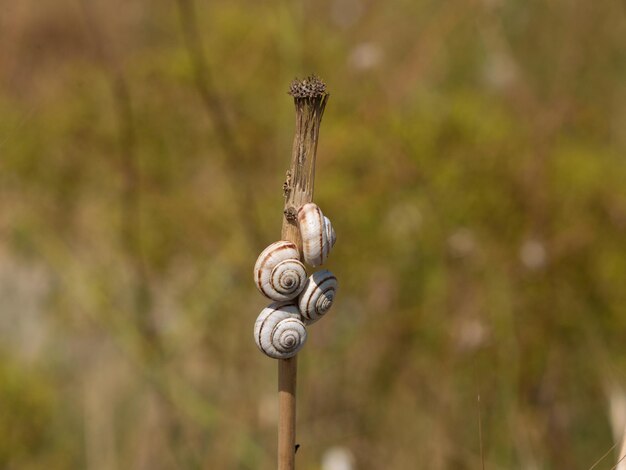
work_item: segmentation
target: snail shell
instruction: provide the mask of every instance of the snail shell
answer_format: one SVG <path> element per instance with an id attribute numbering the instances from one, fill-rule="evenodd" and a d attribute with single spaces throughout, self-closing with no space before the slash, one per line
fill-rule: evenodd
<path id="1" fill-rule="evenodd" d="M 325 217 L 319 207 L 313 203 L 307 203 L 300 208 L 298 212 L 298 223 L 302 240 L 303 255 L 305 262 L 315 267 L 324 264 L 336 240 L 335 232 L 329 219 Z"/>
<path id="2" fill-rule="evenodd" d="M 299 251 L 294 243 L 287 241 L 279 241 L 270 245 L 259 255 L 254 268 L 254 277 L 256 285 L 261 293 L 272 300 L 281 301 L 290 300 L 296 298 L 302 290 L 307 276 L 304 265 L 299 260 Z"/>
<path id="3" fill-rule="evenodd" d="M 337 279 L 329 270 L 323 270 L 317 272 L 310 276 L 299 299 L 299 309 L 305 323 L 309 325 L 320 319 L 331 307 L 333 303 L 337 288 Z"/>
<path id="4" fill-rule="evenodd" d="M 325 227 L 327 239 L 330 241 L 330 248 L 334 247 L 336 240 L 336 235 L 331 223 L 329 219 L 325 216 L 324 217 Z"/>
<path id="5" fill-rule="evenodd" d="M 255 341 L 260 350 L 265 354 L 270 357 L 278 359 L 285 359 L 296 355 L 303 346 L 307 338 L 307 334 L 305 326 L 301 319 L 297 305 L 283 302 L 274 302 L 264 309 L 258 317 L 255 323 L 254 330 Z"/>

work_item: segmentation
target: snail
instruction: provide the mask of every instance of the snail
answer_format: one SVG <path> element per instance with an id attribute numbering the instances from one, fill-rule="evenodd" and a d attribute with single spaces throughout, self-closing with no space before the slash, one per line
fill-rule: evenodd
<path id="1" fill-rule="evenodd" d="M 255 342 L 261 351 L 268 356 L 277 359 L 285 359 L 295 356 L 305 343 L 307 336 L 305 325 L 300 318 L 298 306 L 292 303 L 280 302 L 274 302 L 264 309 L 260 314 L 255 322 L 254 331 Z"/>
<path id="2" fill-rule="evenodd" d="M 329 219 L 325 217 L 319 207 L 313 203 L 306 203 L 299 210 L 297 216 L 302 242 L 303 255 L 305 262 L 314 267 L 324 264 L 336 240 L 335 232 Z"/>
<path id="3" fill-rule="evenodd" d="M 254 278 L 257 287 L 262 294 L 273 300 L 284 301 L 296 298 L 303 289 L 307 274 L 304 265 L 299 261 L 300 255 L 296 245 L 288 241 L 279 241 L 270 245 L 259 255 L 254 268 Z"/>
<path id="4" fill-rule="evenodd" d="M 299 310 L 304 320 L 305 324 L 310 325 L 318 320 L 331 308 L 337 288 L 337 279 L 329 270 L 323 270 L 315 273 L 308 279 L 298 301 Z"/>

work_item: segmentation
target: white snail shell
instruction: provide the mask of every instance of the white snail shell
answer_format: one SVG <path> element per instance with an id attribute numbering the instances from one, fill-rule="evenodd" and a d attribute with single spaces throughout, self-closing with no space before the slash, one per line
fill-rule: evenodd
<path id="1" fill-rule="evenodd" d="M 305 326 L 301 319 L 297 305 L 291 303 L 279 302 L 274 302 L 264 309 L 258 317 L 255 323 L 254 330 L 255 341 L 260 350 L 265 354 L 270 357 L 278 359 L 285 359 L 295 356 L 303 346 L 307 338 L 307 334 Z"/>
<path id="2" fill-rule="evenodd" d="M 331 223 L 329 219 L 325 216 L 324 217 L 325 227 L 327 239 L 330 241 L 330 248 L 334 247 L 336 240 L 336 235 Z"/>
<path id="3" fill-rule="evenodd" d="M 337 289 L 337 279 L 329 270 L 323 270 L 317 272 L 310 276 L 299 299 L 299 309 L 305 323 L 309 325 L 317 321 L 331 308 Z"/>
<path id="4" fill-rule="evenodd" d="M 279 241 L 270 245 L 259 255 L 254 268 L 254 277 L 256 285 L 261 293 L 272 300 L 281 301 L 290 300 L 296 298 L 302 290 L 307 277 L 304 265 L 299 260 L 299 251 L 294 243 L 287 241 Z"/>
<path id="5" fill-rule="evenodd" d="M 313 203 L 307 203 L 300 208 L 298 212 L 298 223 L 302 240 L 303 255 L 305 262 L 314 267 L 322 265 L 326 260 L 336 240 L 336 236 L 330 220 L 324 216 L 319 207 Z"/>

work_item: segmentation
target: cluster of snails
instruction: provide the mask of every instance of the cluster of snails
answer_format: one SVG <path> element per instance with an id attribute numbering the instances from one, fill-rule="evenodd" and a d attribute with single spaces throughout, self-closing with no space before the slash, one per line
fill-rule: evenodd
<path id="1" fill-rule="evenodd" d="M 256 344 L 263 353 L 273 358 L 284 359 L 295 356 L 305 343 L 307 336 L 306 327 L 320 319 L 332 306 L 337 287 L 337 279 L 329 270 L 321 270 L 308 277 L 298 249 L 295 243 L 283 240 L 271 244 L 259 255 L 254 268 L 254 280 L 259 291 L 274 302 L 264 309 L 255 321 L 254 334 Z M 315 203 L 307 203 L 298 210 L 297 221 L 302 241 L 302 259 L 313 268 L 325 263 L 336 239 L 335 233 L 330 221 Z"/>

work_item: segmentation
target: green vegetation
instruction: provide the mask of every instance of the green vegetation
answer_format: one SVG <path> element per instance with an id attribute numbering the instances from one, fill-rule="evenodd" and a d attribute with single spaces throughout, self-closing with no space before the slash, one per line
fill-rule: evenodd
<path id="1" fill-rule="evenodd" d="M 204 2 L 174 1 L 22 0 L 4 6 L 0 25 L 0 467 L 9 469 L 140 468 L 274 469 L 276 429 L 276 364 L 257 351 L 252 338 L 253 322 L 264 305 L 250 275 L 257 253 L 279 236 L 284 172 L 289 163 L 294 114 L 287 88 L 293 77 L 316 73 L 325 79 L 331 94 L 322 125 L 318 154 L 316 200 L 334 224 L 339 241 L 328 266 L 341 281 L 333 312 L 310 329 L 310 339 L 299 360 L 298 468 L 318 469 L 324 451 L 335 445 L 351 449 L 359 469 L 480 469 L 477 392 L 480 396 L 485 468 L 587 469 L 621 436 L 612 434 L 609 400 L 624 392 L 626 320 L 626 10 L 620 2 L 467 0 L 440 1 Z M 620 447 L 599 468 L 611 468 Z"/>

